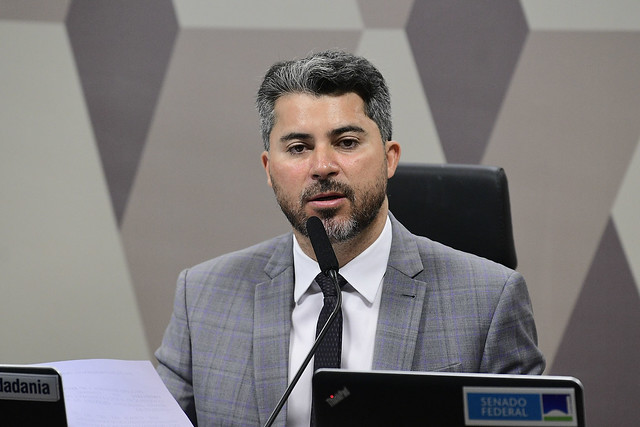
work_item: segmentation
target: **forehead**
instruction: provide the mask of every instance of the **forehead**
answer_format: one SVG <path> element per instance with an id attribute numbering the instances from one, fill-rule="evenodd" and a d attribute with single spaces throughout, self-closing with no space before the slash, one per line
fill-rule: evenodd
<path id="1" fill-rule="evenodd" d="M 275 119 L 275 125 L 287 125 L 320 122 L 328 124 L 332 122 L 338 122 L 346 120 L 364 120 L 368 119 L 365 113 L 364 102 L 360 96 L 355 93 L 351 92 L 339 95 L 322 95 L 318 96 L 304 93 L 294 93 L 286 94 L 277 99 L 274 107 Z"/>

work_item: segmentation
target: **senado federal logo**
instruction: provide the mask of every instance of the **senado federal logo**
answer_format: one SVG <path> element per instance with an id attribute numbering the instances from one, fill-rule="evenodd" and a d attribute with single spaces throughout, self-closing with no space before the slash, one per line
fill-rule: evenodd
<path id="1" fill-rule="evenodd" d="M 512 426 L 578 426 L 574 388 L 549 389 L 541 388 L 511 388 L 489 387 L 464 387 L 465 425 L 474 426 L 490 425 L 495 426 L 505 425 Z"/>

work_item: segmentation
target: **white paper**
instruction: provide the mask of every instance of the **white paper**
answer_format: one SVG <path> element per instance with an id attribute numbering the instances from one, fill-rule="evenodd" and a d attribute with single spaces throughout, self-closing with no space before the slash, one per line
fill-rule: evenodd
<path id="1" fill-rule="evenodd" d="M 134 361 L 103 359 L 89 359 L 47 363 L 40 365 L 53 367 L 59 371 L 62 377 L 63 391 L 69 427 L 120 427 L 124 426 L 147 427 L 192 427 L 191 422 L 170 393 L 149 361 Z"/>

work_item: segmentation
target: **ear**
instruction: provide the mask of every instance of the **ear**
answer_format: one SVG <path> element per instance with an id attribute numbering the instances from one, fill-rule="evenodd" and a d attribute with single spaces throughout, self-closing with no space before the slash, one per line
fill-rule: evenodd
<path id="1" fill-rule="evenodd" d="M 394 175 L 400 158 L 401 150 L 400 144 L 396 141 L 387 141 L 385 144 L 385 152 L 387 160 L 387 173 L 389 179 Z"/>
<path id="2" fill-rule="evenodd" d="M 267 178 L 267 182 L 270 187 L 272 186 L 270 174 L 269 169 L 269 152 L 267 151 L 263 151 L 261 155 L 261 159 L 262 165 L 266 173 Z"/>

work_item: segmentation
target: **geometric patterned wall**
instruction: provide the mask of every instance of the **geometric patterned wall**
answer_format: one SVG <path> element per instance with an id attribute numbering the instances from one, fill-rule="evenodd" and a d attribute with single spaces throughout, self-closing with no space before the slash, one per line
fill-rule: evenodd
<path id="1" fill-rule="evenodd" d="M 259 162 L 261 144 L 253 101 L 261 76 L 272 62 L 335 46 L 366 56 L 381 69 L 391 87 L 395 138 L 402 144 L 404 162 L 481 163 L 505 167 L 509 180 L 519 269 L 526 277 L 534 306 L 541 346 L 549 361 L 546 373 L 574 375 L 584 381 L 590 425 L 633 425 L 640 417 L 640 223 L 640 2 L 625 1 L 495 0 L 489 3 L 458 0 L 369 0 L 204 2 L 192 0 L 48 0 L 0 0 L 0 8 L 0 264 L 2 297 L 0 301 L 0 363 L 22 363 L 82 357 L 151 358 L 169 319 L 177 274 L 184 267 L 287 231 L 288 226 L 275 202 Z"/>

